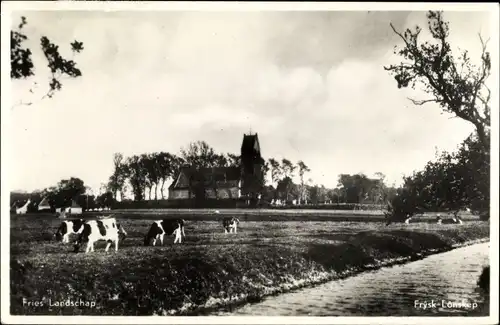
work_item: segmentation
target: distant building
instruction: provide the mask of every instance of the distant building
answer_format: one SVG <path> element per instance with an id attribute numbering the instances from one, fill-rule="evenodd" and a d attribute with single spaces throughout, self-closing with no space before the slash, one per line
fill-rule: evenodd
<path id="1" fill-rule="evenodd" d="M 258 199 L 260 196 L 263 186 L 264 175 L 263 168 L 265 162 L 261 155 L 260 144 L 257 134 L 253 135 L 244 135 L 243 142 L 241 147 L 242 177 L 242 181 L 241 192 L 243 197 Z"/>
<path id="2" fill-rule="evenodd" d="M 195 198 L 200 192 L 197 188 L 204 190 L 206 198 L 238 198 L 242 196 L 240 191 L 241 183 L 240 168 L 236 167 L 224 167 L 196 169 L 187 167 L 181 169 L 177 179 L 171 185 L 169 189 L 169 199 L 182 199 Z"/>
<path id="3" fill-rule="evenodd" d="M 50 211 L 51 209 L 51 207 L 47 198 L 46 196 L 45 199 L 44 197 L 40 203 L 39 203 L 38 207 L 38 211 Z"/>
<path id="4" fill-rule="evenodd" d="M 248 197 L 257 197 L 260 193 L 263 176 L 262 168 L 264 161 L 261 156 L 260 147 L 257 133 L 253 135 L 244 135 L 241 150 L 241 166 L 237 167 L 221 167 L 197 169 L 190 167 L 183 167 L 172 183 L 169 188 L 169 199 L 190 199 L 202 195 L 206 198 L 229 199 Z"/>
<path id="5" fill-rule="evenodd" d="M 80 207 L 73 199 L 72 202 L 71 206 L 67 207 L 63 207 L 59 208 L 56 209 L 56 213 L 63 214 L 65 214 L 78 215 L 83 213 L 82 207 Z"/>
<path id="6" fill-rule="evenodd" d="M 11 210 L 11 211 L 16 213 L 17 214 L 26 214 L 28 209 L 28 206 L 31 202 L 31 200 L 29 199 L 25 201 L 17 201 L 12 205 Z"/>

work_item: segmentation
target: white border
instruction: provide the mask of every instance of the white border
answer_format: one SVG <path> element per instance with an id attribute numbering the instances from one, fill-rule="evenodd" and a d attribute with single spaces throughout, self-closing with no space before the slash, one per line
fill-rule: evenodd
<path id="1" fill-rule="evenodd" d="M 1 134 L 1 202 L 2 213 L 1 222 L 1 297 L 1 307 L 2 323 L 17 324 L 65 324 L 69 323 L 86 324 L 100 323 L 115 324 L 161 324 L 166 323 L 189 324 L 199 323 L 212 324 L 233 324 L 237 323 L 256 324 L 274 323 L 272 324 L 401 324 L 494 324 L 498 324 L 498 247 L 499 243 L 498 230 L 498 178 L 498 142 L 499 102 L 498 91 L 492 94 L 492 134 L 491 209 L 491 247 L 490 251 L 491 279 L 491 305 L 489 317 L 279 317 L 238 317 L 234 316 L 222 317 L 142 317 L 126 316 L 114 317 L 92 316 L 9 316 L 9 285 L 10 227 L 10 218 L 4 216 L 9 214 L 9 167 L 5 157 L 10 151 L 8 137 L 10 105 L 10 67 L 8 54 L 10 25 L 10 12 L 20 10 L 100 10 L 109 11 L 124 10 L 145 11 L 156 10 L 237 11 L 315 11 L 328 10 L 359 11 L 363 10 L 406 11 L 448 10 L 455 11 L 490 11 L 492 16 L 492 35 L 498 35 L 499 28 L 498 4 L 486 3 L 353 3 L 295 2 L 152 2 L 148 1 L 138 2 L 118 2 L 110 1 L 100 2 L 88 1 L 30 2 L 1 2 L 2 49 L 1 64 L 2 77 Z M 493 57 L 492 70 L 498 71 L 499 39 L 492 37 L 489 49 Z M 499 90 L 498 74 L 497 79 L 493 81 L 492 90 Z"/>

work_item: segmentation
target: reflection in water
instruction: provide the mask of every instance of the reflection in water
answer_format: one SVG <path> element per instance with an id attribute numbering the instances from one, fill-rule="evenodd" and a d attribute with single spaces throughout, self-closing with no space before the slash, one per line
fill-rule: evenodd
<path id="1" fill-rule="evenodd" d="M 333 281 L 319 286 L 268 298 L 260 303 L 247 305 L 230 313 L 219 312 L 220 315 L 287 316 L 430 316 L 463 316 L 467 315 L 484 316 L 489 314 L 489 307 L 485 295 L 477 287 L 477 282 L 484 266 L 488 264 L 489 254 L 489 243 L 484 243 L 461 248 L 445 253 L 430 256 L 422 260 L 362 274 L 341 280 Z M 465 305 L 463 307 L 457 304 L 478 303 L 476 308 Z M 441 306 L 443 301 L 455 306 Z"/>

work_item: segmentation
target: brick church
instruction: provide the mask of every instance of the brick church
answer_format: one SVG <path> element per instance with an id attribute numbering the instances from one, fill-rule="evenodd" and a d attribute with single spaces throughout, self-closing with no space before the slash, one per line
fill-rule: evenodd
<path id="1" fill-rule="evenodd" d="M 180 170 L 179 174 L 174 180 L 169 188 L 169 199 L 190 199 L 202 196 L 211 199 L 224 199 L 257 198 L 261 190 L 262 182 L 264 177 L 262 169 L 264 161 L 261 155 L 259 140 L 257 134 L 244 134 L 240 154 L 240 167 L 222 167 L 195 169 L 190 167 L 185 167 Z"/>

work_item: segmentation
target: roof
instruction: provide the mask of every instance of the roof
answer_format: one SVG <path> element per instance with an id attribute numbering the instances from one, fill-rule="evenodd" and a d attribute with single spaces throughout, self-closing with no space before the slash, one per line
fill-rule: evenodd
<path id="1" fill-rule="evenodd" d="M 40 207 L 46 206 L 50 206 L 49 202 L 48 201 L 47 197 L 43 198 L 41 202 L 37 205 Z"/>
<path id="2" fill-rule="evenodd" d="M 206 186 L 210 186 L 216 183 L 217 187 L 230 187 L 237 186 L 240 180 L 241 172 L 238 167 L 223 167 L 205 168 L 197 169 L 189 167 L 183 167 L 180 171 L 178 176 L 168 189 L 175 189 L 188 188 L 190 183 L 193 184 L 203 181 Z"/>
<path id="3" fill-rule="evenodd" d="M 11 208 L 17 208 L 15 209 L 23 207 L 27 202 L 29 200 L 19 200 L 15 201 L 12 205 Z"/>

